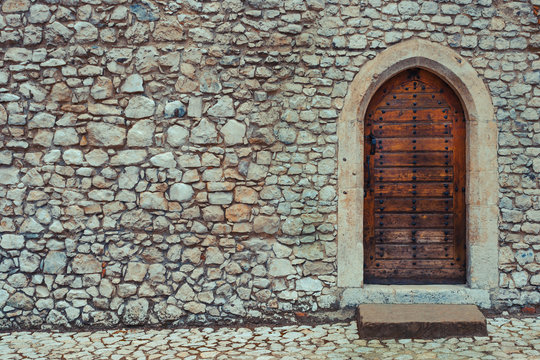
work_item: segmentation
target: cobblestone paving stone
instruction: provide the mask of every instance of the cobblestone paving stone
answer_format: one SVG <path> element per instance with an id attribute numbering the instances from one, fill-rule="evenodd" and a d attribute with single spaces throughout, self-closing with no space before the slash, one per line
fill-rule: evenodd
<path id="1" fill-rule="evenodd" d="M 355 322 L 317 325 L 313 326 L 303 325 L 245 328 L 219 328 L 149 329 L 129 329 L 87 332 L 16 332 L 0 334 L 0 358 L 4 360 L 19 359 L 116 359 L 256 359 L 260 360 L 273 359 L 400 359 L 540 359 L 540 318 L 488 318 L 489 336 L 427 340 L 400 339 L 396 340 L 364 340 L 358 338 Z"/>

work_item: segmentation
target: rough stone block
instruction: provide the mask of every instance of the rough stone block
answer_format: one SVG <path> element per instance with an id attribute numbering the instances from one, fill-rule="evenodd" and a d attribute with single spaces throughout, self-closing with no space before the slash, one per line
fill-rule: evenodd
<path id="1" fill-rule="evenodd" d="M 357 319 L 359 335 L 362 338 L 377 338 L 381 339 L 400 338 L 440 338 L 454 336 L 487 336 L 487 330 L 485 317 L 475 305 L 451 305 L 429 304 L 362 304 L 357 307 Z"/>

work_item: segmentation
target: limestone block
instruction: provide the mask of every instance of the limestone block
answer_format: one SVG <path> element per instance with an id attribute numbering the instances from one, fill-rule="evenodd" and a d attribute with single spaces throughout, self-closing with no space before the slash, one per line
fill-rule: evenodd
<path id="1" fill-rule="evenodd" d="M 125 116 L 129 118 L 139 119 L 152 116 L 155 111 L 155 102 L 151 99 L 147 97 L 143 96 L 135 96 L 130 99 L 127 107 L 125 110 Z"/>
<path id="2" fill-rule="evenodd" d="M 175 168 L 177 164 L 173 154 L 172 152 L 166 152 L 168 153 L 164 153 L 156 155 L 151 158 L 150 157 L 150 162 L 155 166 L 162 168 Z"/>
<path id="3" fill-rule="evenodd" d="M 19 259 L 19 266 L 21 271 L 31 273 L 38 269 L 38 268 L 40 264 L 40 259 L 39 255 L 30 252 L 26 250 L 22 250 Z"/>
<path id="4" fill-rule="evenodd" d="M 88 112 L 91 114 L 100 116 L 115 115 L 121 115 L 121 108 L 117 107 L 118 106 L 107 105 L 99 103 L 92 103 L 88 104 Z"/>
<path id="5" fill-rule="evenodd" d="M 149 304 L 147 300 L 143 298 L 134 300 L 129 300 L 124 310 L 123 320 L 126 325 L 138 325 L 144 323 L 148 315 Z"/>
<path id="6" fill-rule="evenodd" d="M 38 128 L 51 128 L 55 125 L 56 118 L 55 116 L 47 113 L 41 112 L 36 114 L 35 114 L 31 120 L 29 121 L 28 126 L 29 129 Z"/>
<path id="7" fill-rule="evenodd" d="M 187 115 L 191 117 L 200 118 L 202 115 L 202 97 L 197 97 L 193 96 L 191 97 L 190 98 L 187 113 Z"/>
<path id="8" fill-rule="evenodd" d="M 324 257 L 324 245 L 320 242 L 316 242 L 309 244 L 304 244 L 299 246 L 295 246 L 294 251 L 295 256 L 299 258 L 303 258 L 309 260 L 322 260 Z"/>
<path id="9" fill-rule="evenodd" d="M 166 17 L 158 22 L 154 31 L 152 35 L 156 41 L 179 41 L 184 40 L 185 36 L 183 27 L 175 17 Z"/>
<path id="10" fill-rule="evenodd" d="M 77 131 L 73 128 L 62 128 L 57 130 L 56 129 L 53 139 L 53 143 L 56 145 L 63 146 L 67 146 L 79 144 L 79 137 Z"/>
<path id="11" fill-rule="evenodd" d="M 24 237 L 25 236 L 13 234 L 2 234 L 1 237 L 0 243 L 0 247 L 6 250 L 20 249 L 24 247 L 25 240 Z"/>
<path id="12" fill-rule="evenodd" d="M 124 278 L 125 281 L 129 281 L 142 282 L 144 279 L 147 273 L 149 265 L 147 264 L 142 263 L 138 262 L 129 262 L 127 266 L 126 271 Z"/>
<path id="13" fill-rule="evenodd" d="M 204 117 L 195 128 L 192 129 L 191 134 L 190 141 L 195 144 L 209 144 L 217 142 L 217 131 L 214 124 L 206 119 Z"/>
<path id="14" fill-rule="evenodd" d="M 109 158 L 108 154 L 104 151 L 100 149 L 94 149 L 85 155 L 85 158 L 89 165 L 98 167 L 101 166 L 107 162 Z"/>
<path id="15" fill-rule="evenodd" d="M 302 278 L 296 281 L 296 290 L 300 291 L 313 292 L 321 291 L 323 287 L 323 285 L 321 281 L 317 279 L 311 278 Z"/>
<path id="16" fill-rule="evenodd" d="M 279 217 L 275 216 L 267 216 L 261 215 L 254 218 L 253 224 L 253 230 L 257 233 L 275 234 L 279 230 L 279 226 L 280 222 Z"/>
<path id="17" fill-rule="evenodd" d="M 220 92 L 222 88 L 221 84 L 219 81 L 219 77 L 215 71 L 206 71 L 201 74 L 200 81 L 200 91 L 204 93 L 209 93 L 216 94 Z"/>
<path id="18" fill-rule="evenodd" d="M 251 214 L 251 207 L 247 205 L 243 204 L 235 204 L 230 206 L 230 207 L 226 209 L 226 217 L 228 221 L 235 222 L 240 222 L 249 221 Z"/>
<path id="19" fill-rule="evenodd" d="M 13 47 L 9 47 L 5 53 L 4 57 L 4 61 L 23 62 L 27 62 L 31 60 L 32 56 L 32 50 L 27 49 L 23 48 Z"/>
<path id="20" fill-rule="evenodd" d="M 40 23 L 45 23 L 50 19 L 51 15 L 51 13 L 48 6 L 41 4 L 35 4 L 30 7 L 28 17 L 28 21 L 33 24 Z"/>
<path id="21" fill-rule="evenodd" d="M 187 143 L 189 136 L 189 131 L 183 127 L 178 125 L 173 125 L 167 129 L 167 141 L 170 145 L 175 147 L 179 147 Z"/>
<path id="22" fill-rule="evenodd" d="M 90 42 L 94 41 L 98 39 L 98 29 L 92 24 L 88 22 L 80 21 L 76 22 L 73 28 L 75 29 L 75 34 L 74 38 L 78 41 L 82 43 Z"/>
<path id="23" fill-rule="evenodd" d="M 85 254 L 77 254 L 73 259 L 71 264 L 72 270 L 76 274 L 84 274 L 101 273 L 102 268 L 100 263 L 93 255 Z"/>
<path id="24" fill-rule="evenodd" d="M 206 257 L 205 264 L 210 265 L 221 265 L 225 260 L 223 254 L 219 248 L 215 247 L 209 247 L 206 251 Z"/>
<path id="25" fill-rule="evenodd" d="M 251 188 L 243 186 L 236 186 L 234 192 L 234 199 L 236 202 L 248 204 L 254 204 L 256 203 L 258 199 L 258 195 L 257 191 Z"/>
<path id="26" fill-rule="evenodd" d="M 67 257 L 64 251 L 49 251 L 46 256 L 44 262 L 43 268 L 43 272 L 49 274 L 59 274 L 63 272 L 67 265 Z"/>
<path id="27" fill-rule="evenodd" d="M 232 98 L 228 96 L 224 96 L 219 99 L 216 104 L 211 107 L 207 112 L 208 115 L 218 117 L 235 117 L 235 111 Z"/>
<path id="28" fill-rule="evenodd" d="M 98 100 L 110 98 L 114 95 L 114 88 L 111 79 L 107 77 L 101 76 L 96 78 L 92 87 L 90 93 L 93 98 Z"/>
<path id="29" fill-rule="evenodd" d="M 126 137 L 126 130 L 122 127 L 115 125 L 107 123 L 101 122 L 89 122 L 87 126 L 87 136 L 88 144 L 94 146 L 104 146 L 106 147 L 123 145 Z"/>
<path id="30" fill-rule="evenodd" d="M 295 217 L 288 217 L 283 223 L 282 228 L 282 232 L 287 235 L 300 235 L 302 232 L 303 226 L 303 222 L 301 218 Z"/>
<path id="31" fill-rule="evenodd" d="M 261 165 L 254 163 L 250 163 L 248 168 L 247 177 L 248 180 L 260 180 L 266 177 L 268 170 L 268 166 Z"/>
<path id="32" fill-rule="evenodd" d="M 175 201 L 182 202 L 190 201 L 193 197 L 194 195 L 194 191 L 193 189 L 190 185 L 181 183 L 174 183 L 170 188 L 169 193 L 169 197 L 171 201 Z"/>
<path id="33" fill-rule="evenodd" d="M 12 308 L 24 310 L 32 310 L 34 303 L 32 299 L 23 293 L 21 292 L 17 292 L 12 295 L 9 298 L 6 303 L 6 305 L 13 307 Z"/>
<path id="34" fill-rule="evenodd" d="M 230 192 L 213 192 L 208 194 L 208 202 L 213 205 L 224 205 L 232 203 L 233 198 L 233 194 Z"/>
<path id="35" fill-rule="evenodd" d="M 143 82 L 143 78 L 138 74 L 133 74 L 129 76 L 128 76 L 123 85 L 121 88 L 121 91 L 127 93 L 135 93 L 142 92 L 144 91 Z"/>
<path id="36" fill-rule="evenodd" d="M 152 146 L 153 142 L 155 130 L 155 124 L 153 120 L 139 120 L 134 124 L 128 132 L 127 137 L 127 145 L 131 147 L 143 147 Z"/>
<path id="37" fill-rule="evenodd" d="M 281 277 L 296 274 L 296 270 L 288 259 L 272 259 L 269 263 L 268 270 L 268 274 L 273 277 Z"/>
<path id="38" fill-rule="evenodd" d="M 2 5 L 2 12 L 6 13 L 10 13 L 23 12 L 28 10 L 30 6 L 30 1 L 28 0 L 5 0 Z"/>
<path id="39" fill-rule="evenodd" d="M 245 124 L 235 120 L 230 120 L 219 130 L 223 136 L 225 145 L 229 145 L 229 146 L 243 143 L 246 132 L 246 128 Z"/>
<path id="40" fill-rule="evenodd" d="M 62 156 L 62 158 L 68 166 L 69 165 L 80 165 L 83 163 L 83 159 L 84 159 L 82 151 L 78 149 L 67 149 L 69 150 L 65 150 Z"/>
<path id="41" fill-rule="evenodd" d="M 162 210 L 168 210 L 168 203 L 164 196 L 163 192 L 143 192 L 140 196 L 140 205 L 143 209 Z"/>
<path id="42" fill-rule="evenodd" d="M 0 184 L 5 185 L 9 185 L 18 183 L 19 179 L 19 174 L 20 172 L 18 168 L 14 167 L 0 167 Z"/>
<path id="43" fill-rule="evenodd" d="M 111 165 L 115 166 L 130 165 L 134 165 L 142 163 L 145 159 L 147 155 L 147 150 L 122 150 L 117 153 L 117 155 L 113 156 L 111 160 Z"/>

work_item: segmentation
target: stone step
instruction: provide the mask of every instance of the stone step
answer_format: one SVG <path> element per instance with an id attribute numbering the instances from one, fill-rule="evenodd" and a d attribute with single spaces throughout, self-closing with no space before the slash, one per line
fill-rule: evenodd
<path id="1" fill-rule="evenodd" d="M 360 338 L 375 338 L 380 339 L 403 338 L 414 338 L 429 339 L 456 336 L 487 336 L 486 319 L 476 305 L 453 305 L 431 304 L 362 304 L 357 307 L 357 321 Z"/>

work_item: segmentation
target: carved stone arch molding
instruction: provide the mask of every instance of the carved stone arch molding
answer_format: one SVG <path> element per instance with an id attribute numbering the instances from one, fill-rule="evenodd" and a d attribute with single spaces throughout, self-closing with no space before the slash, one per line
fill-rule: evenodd
<path id="1" fill-rule="evenodd" d="M 438 289 L 443 292 L 450 289 L 449 293 L 463 292 L 462 302 L 477 303 L 484 307 L 490 306 L 489 295 L 498 287 L 498 214 L 497 129 L 491 97 L 485 85 L 468 61 L 449 48 L 421 39 L 412 39 L 390 47 L 362 66 L 350 85 L 338 123 L 338 186 L 339 194 L 338 217 L 338 286 L 343 289 L 342 306 L 365 302 L 401 302 L 387 297 L 381 300 L 377 296 L 388 291 L 389 287 L 382 285 L 363 285 L 363 180 L 363 148 L 364 136 L 363 119 L 369 103 L 378 88 L 387 80 L 406 69 L 418 67 L 428 70 L 443 79 L 455 92 L 461 100 L 465 113 L 467 124 L 466 155 L 466 168 L 467 285 L 460 288 L 437 285 L 421 287 L 430 293 Z M 391 285 L 389 291 L 399 298 L 399 289 L 406 289 L 408 302 L 429 302 L 429 298 L 437 298 L 439 302 L 456 302 L 453 296 L 442 300 L 436 295 L 426 297 L 418 292 L 416 298 L 410 295 L 411 287 Z"/>

